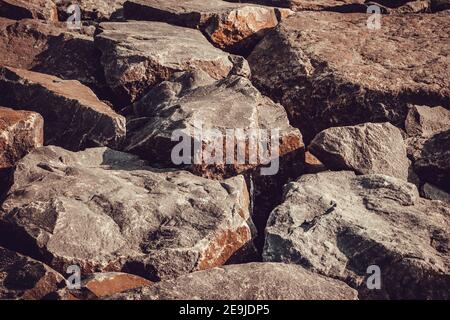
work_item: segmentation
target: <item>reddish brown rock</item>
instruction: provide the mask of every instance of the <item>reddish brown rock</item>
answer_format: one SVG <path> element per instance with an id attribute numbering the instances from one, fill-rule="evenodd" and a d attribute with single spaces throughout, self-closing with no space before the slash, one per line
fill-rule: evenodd
<path id="1" fill-rule="evenodd" d="M 116 18 L 121 17 L 121 13 L 124 1 L 126 0 L 59 0 L 57 4 L 58 13 L 61 20 L 67 20 L 68 16 L 68 8 L 72 5 L 78 5 L 80 9 L 81 17 L 82 20 L 97 21 L 104 21 Z"/>
<path id="2" fill-rule="evenodd" d="M 58 20 L 57 10 L 54 0 L 0 0 L 0 16 L 16 20 L 29 18 L 36 19 L 41 19 L 54 22 Z"/>
<path id="3" fill-rule="evenodd" d="M 0 103 L 15 109 L 24 109 L 40 113 L 44 117 L 45 143 L 59 145 L 72 150 L 79 150 L 86 147 L 105 145 L 115 147 L 119 147 L 125 135 L 125 119 L 113 111 L 110 107 L 99 100 L 90 89 L 84 86 L 79 81 L 69 81 L 48 75 L 14 68 L 0 67 L 0 91 L 4 94 L 0 95 Z"/>
<path id="4" fill-rule="evenodd" d="M 391 15 L 383 17 L 381 30 L 371 31 L 366 27 L 367 15 L 359 14 L 343 14 L 324 12 L 302 12 L 283 21 L 277 29 L 260 42 L 248 59 L 252 69 L 253 82 L 266 94 L 282 104 L 287 109 L 294 126 L 299 127 L 308 143 L 319 132 L 329 127 L 360 124 L 366 122 L 381 122 L 388 121 L 402 127 L 410 104 L 440 105 L 450 109 L 450 37 L 447 31 L 450 27 L 450 20 L 448 14 L 438 13 L 431 15 Z"/>
<path id="5" fill-rule="evenodd" d="M 426 138 L 445 131 L 450 130 L 450 110 L 444 108 L 439 106 L 438 107 L 418 106 L 411 106 L 408 113 L 405 123 L 406 132 L 409 137 Z"/>
<path id="6" fill-rule="evenodd" d="M 44 137 L 43 133 L 44 123 L 43 119 L 38 113 L 25 111 L 17 111 L 12 109 L 0 107 L 0 169 L 11 167 L 15 165 L 15 163 L 32 150 L 43 145 Z"/>
<path id="7" fill-rule="evenodd" d="M 218 47 L 228 51 L 245 55 L 249 53 L 254 46 L 268 31 L 276 26 L 281 18 L 287 16 L 293 12 L 286 9 L 282 9 L 257 5 L 247 4 L 232 3 L 220 0 L 199 1 L 193 0 L 185 0 L 181 1 L 173 0 L 130 0 L 125 3 L 124 10 L 125 19 L 137 20 L 160 21 L 178 25 L 202 30 L 208 37 L 211 42 Z"/>
<path id="8" fill-rule="evenodd" d="M 0 300 L 5 299 L 38 300 L 43 298 L 49 294 L 56 291 L 64 285 L 64 277 L 52 269 L 42 263 L 4 248 L 0 246 Z"/>
<path id="9" fill-rule="evenodd" d="M 16 21 L 0 18 L 0 65 L 36 71 L 56 76 L 68 80 L 77 80 L 90 87 L 97 92 L 104 92 L 106 86 L 100 62 L 100 52 L 95 48 L 93 37 L 83 34 L 85 29 L 81 29 L 81 33 L 68 30 L 64 23 L 55 24 L 44 21 L 27 19 Z"/>
<path id="10" fill-rule="evenodd" d="M 133 21 L 121 23 L 101 23 L 99 32 L 95 39 L 96 44 L 102 52 L 102 64 L 104 68 L 107 83 L 114 92 L 117 99 L 126 105 L 139 99 L 154 86 L 170 78 L 175 72 L 200 70 L 206 73 L 214 79 L 221 79 L 230 74 L 249 75 L 248 63 L 241 57 L 230 55 L 211 45 L 200 31 L 159 22 L 151 22 Z"/>

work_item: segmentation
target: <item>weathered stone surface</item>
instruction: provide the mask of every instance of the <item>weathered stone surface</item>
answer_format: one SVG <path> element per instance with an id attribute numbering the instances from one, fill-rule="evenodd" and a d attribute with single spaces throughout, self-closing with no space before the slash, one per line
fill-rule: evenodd
<path id="1" fill-rule="evenodd" d="M 450 226 L 450 208 L 441 202 L 435 202 L 420 198 L 414 185 L 395 178 L 381 175 L 355 176 L 354 172 L 327 172 L 313 175 L 305 175 L 297 181 L 286 186 L 285 201 L 273 211 L 268 222 L 266 244 L 263 257 L 265 261 L 281 262 L 299 264 L 315 272 L 345 281 L 358 290 L 361 298 L 420 299 L 449 299 L 449 268 L 450 258 L 448 245 Z M 379 266 L 381 273 L 381 290 L 368 290 L 364 279 L 373 273 L 366 273 L 371 265 Z"/>
<path id="2" fill-rule="evenodd" d="M 423 197 L 431 200 L 438 200 L 446 203 L 450 205 L 450 194 L 430 184 L 426 183 L 425 183 L 421 189 L 421 193 Z"/>
<path id="3" fill-rule="evenodd" d="M 410 147 L 410 156 L 412 157 L 414 165 L 414 170 L 423 182 L 428 182 L 437 186 L 450 193 L 450 130 L 447 131 L 437 134 L 428 139 L 418 139 L 414 140 L 414 144 Z"/>
<path id="4" fill-rule="evenodd" d="M 81 289 L 74 289 L 64 288 L 52 295 L 48 296 L 49 299 L 58 300 L 95 300 L 107 297 L 127 291 L 145 286 L 153 284 L 149 281 L 136 275 L 116 272 L 108 272 L 106 273 L 98 273 L 90 274 L 80 282 Z"/>
<path id="5" fill-rule="evenodd" d="M 23 111 L 18 111 L 7 108 L 0 107 L 0 169 L 6 168 L 14 166 L 17 161 L 34 149 L 43 145 L 44 137 L 43 133 L 44 123 L 43 119 L 38 113 Z"/>
<path id="6" fill-rule="evenodd" d="M 407 181 L 410 164 L 407 155 L 406 148 L 401 131 L 390 123 L 367 123 L 362 125 L 343 127 L 336 127 L 327 129 L 318 134 L 311 143 L 309 150 L 323 162 L 327 168 L 334 170 L 353 170 L 359 174 L 367 174 L 378 173 L 396 177 Z"/>
<path id="7" fill-rule="evenodd" d="M 125 135 L 125 119 L 113 111 L 110 107 L 99 100 L 91 90 L 77 81 L 68 81 L 49 75 L 18 69 L 1 66 L 0 71 L 0 94 L 0 104 L 16 109 L 24 109 L 40 113 L 44 118 L 45 144 L 56 144 L 72 150 L 79 150 L 86 147 L 107 145 L 113 147 L 119 147 Z"/>
<path id="8" fill-rule="evenodd" d="M 332 10 L 342 11 L 346 8 L 353 9 L 357 6 L 357 8 L 364 4 L 365 0 L 244 0 L 226 0 L 232 2 L 245 2 L 256 3 L 264 5 L 276 6 L 288 8 L 297 11 L 309 10 L 313 11 Z"/>
<path id="9" fill-rule="evenodd" d="M 283 21 L 276 30 L 263 39 L 248 58 L 252 71 L 254 83 L 266 94 L 285 106 L 295 126 L 299 127 L 308 143 L 316 133 L 333 126 L 353 125 L 366 122 L 378 122 L 387 121 L 402 126 L 406 117 L 408 104 L 450 106 L 450 37 L 448 31 L 450 24 L 449 14 L 441 13 L 430 15 L 391 15 L 383 17 L 381 30 L 372 32 L 366 27 L 367 14 L 343 14 L 323 12 L 302 12 Z"/>
<path id="10" fill-rule="evenodd" d="M 0 18 L 0 65 L 36 71 L 56 76 L 68 80 L 77 80 L 88 86 L 97 92 L 104 92 L 106 86 L 100 62 L 101 52 L 95 47 L 93 37 L 77 32 L 70 32 L 64 24 L 55 24 L 44 21 L 27 19 L 16 21 Z"/>
<path id="11" fill-rule="evenodd" d="M 197 28 L 204 32 L 212 43 L 218 47 L 231 52 L 245 55 L 248 54 L 258 41 L 262 39 L 268 31 L 276 26 L 281 18 L 294 13 L 286 9 L 282 9 L 257 5 L 232 3 L 220 0 L 199 1 L 195 0 L 130 0 L 125 3 L 124 8 L 124 12 L 125 18 L 132 20 L 139 20 L 160 21 L 191 28 Z"/>
<path id="12" fill-rule="evenodd" d="M 109 20 L 121 15 L 121 13 L 125 0 L 60 0 L 57 4 L 58 13 L 60 20 L 65 21 L 69 16 L 68 12 L 68 8 L 72 5 L 78 5 L 80 9 L 81 13 L 81 20 L 102 21 Z"/>
<path id="13" fill-rule="evenodd" d="M 34 151 L 20 161 L 14 174 L 14 184 L 1 208 L 4 212 L 0 225 L 1 240 L 20 251 L 46 262 L 57 270 L 66 270 L 68 265 L 78 264 L 84 273 L 119 271 L 140 275 L 154 281 L 219 266 L 225 263 L 232 254 L 251 240 L 249 201 L 246 184 L 242 176 L 223 181 L 213 181 L 198 177 L 183 171 L 163 171 L 150 168 L 135 156 L 105 148 L 88 149 L 82 152 L 74 153 L 55 147 L 44 147 Z"/>
<path id="14" fill-rule="evenodd" d="M 0 16 L 16 20 L 29 18 L 36 19 L 41 19 L 55 22 L 58 21 L 57 9 L 54 0 L 0 0 Z"/>
<path id="15" fill-rule="evenodd" d="M 30 300 L 36 300 L 44 298 L 48 294 L 57 290 L 64 285 L 64 278 L 58 273 L 42 263 L 4 248 L 0 246 L 0 299 L 6 299 L 11 300 L 15 299 Z"/>
<path id="16" fill-rule="evenodd" d="M 305 153 L 305 169 L 307 173 L 316 173 L 320 172 L 327 171 L 327 169 L 325 165 L 316 157 L 311 153 L 307 150 Z"/>
<path id="17" fill-rule="evenodd" d="M 445 131 L 450 130 L 450 110 L 441 107 L 415 106 L 411 106 L 406 119 L 405 124 L 406 133 L 411 137 L 422 137 L 426 138 Z"/>
<path id="18" fill-rule="evenodd" d="M 357 292 L 342 282 L 314 274 L 299 266 L 275 263 L 251 263 L 249 264 L 233 265 L 197 272 L 171 280 L 164 281 L 144 287 L 112 296 L 110 299 L 127 300 L 356 300 Z"/>
<path id="19" fill-rule="evenodd" d="M 126 151 L 137 154 L 142 158 L 174 167 L 172 151 L 180 143 L 178 135 L 175 142 L 171 140 L 176 129 L 190 145 L 196 143 L 203 155 L 200 162 L 195 159 L 195 148 L 188 157 L 192 165 L 187 166 L 194 172 L 213 178 L 229 177 L 257 167 L 266 162 L 257 155 L 253 163 L 247 158 L 245 163 L 237 161 L 236 149 L 240 148 L 248 155 L 251 147 L 246 138 L 227 137 L 227 130 L 240 130 L 249 137 L 252 129 L 263 138 L 263 134 L 267 132 L 268 139 L 275 134 L 275 130 L 279 131 L 279 148 L 273 158 L 281 157 L 304 147 L 299 130 L 290 126 L 285 109 L 259 93 L 247 78 L 234 76 L 215 81 L 202 72 L 180 74 L 171 81 L 164 82 L 154 88 L 142 99 L 134 105 L 135 114 L 141 117 L 149 117 L 146 124 L 127 141 Z M 234 161 L 228 161 L 227 155 L 233 156 Z M 211 129 L 218 132 L 216 137 Z M 201 129 L 202 137 L 198 136 Z"/>
<path id="20" fill-rule="evenodd" d="M 137 100 L 149 91 L 151 87 L 167 79 L 176 72 L 185 71 L 202 70 L 215 79 L 225 78 L 229 74 L 248 74 L 248 64 L 243 58 L 232 56 L 212 46 L 200 31 L 171 25 L 159 22 L 143 22 L 135 21 L 122 23 L 101 23 L 99 33 L 95 38 L 96 44 L 102 52 L 102 62 L 104 69 L 107 83 L 115 93 L 117 98 L 125 104 Z"/>

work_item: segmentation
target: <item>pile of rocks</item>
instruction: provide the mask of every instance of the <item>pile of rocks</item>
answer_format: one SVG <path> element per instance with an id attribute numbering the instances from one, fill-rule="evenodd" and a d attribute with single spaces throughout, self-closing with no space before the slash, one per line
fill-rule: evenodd
<path id="1" fill-rule="evenodd" d="M 397 1 L 221 0 L 96 0 L 0 0 L 0 299 L 247 299 L 450 299 L 450 0 Z M 380 11 L 378 28 L 368 27 L 375 5 Z"/>

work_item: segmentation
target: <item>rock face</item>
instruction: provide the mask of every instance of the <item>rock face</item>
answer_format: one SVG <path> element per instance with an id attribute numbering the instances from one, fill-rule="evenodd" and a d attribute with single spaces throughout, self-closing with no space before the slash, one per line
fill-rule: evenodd
<path id="1" fill-rule="evenodd" d="M 153 284 L 151 282 L 138 276 L 124 273 L 112 272 L 100 273 L 91 274 L 81 281 L 80 289 L 71 289 L 65 288 L 57 292 L 57 296 L 49 296 L 48 298 L 52 299 L 55 298 L 59 300 L 96 300 L 126 291 Z"/>
<path id="2" fill-rule="evenodd" d="M 123 6 L 124 0 L 60 0 L 57 4 L 58 14 L 61 21 L 66 21 L 69 15 L 68 12 L 68 8 L 72 5 L 78 5 L 80 9 L 81 15 L 81 20 L 102 21 L 112 19 L 118 15 L 120 16 L 120 12 Z"/>
<path id="3" fill-rule="evenodd" d="M 447 31 L 450 27 L 449 14 L 441 13 L 430 15 L 395 15 L 382 17 L 382 29 L 373 32 L 366 27 L 367 15 L 357 14 L 344 14 L 321 12 L 302 12 L 283 21 L 276 30 L 263 39 L 248 58 L 252 71 L 254 83 L 266 94 L 285 106 L 295 126 L 299 127 L 308 143 L 319 132 L 329 127 L 336 126 L 353 125 L 366 122 L 379 122 L 388 121 L 402 126 L 406 117 L 409 104 L 450 107 L 450 57 L 447 53 L 450 49 L 450 39 Z"/>
<path id="4" fill-rule="evenodd" d="M 64 285 L 64 278 L 58 273 L 42 263 L 4 248 L 0 246 L 0 299 L 4 299 L 13 300 L 17 299 L 28 300 L 38 300 L 43 298 L 48 294 L 54 292 Z"/>
<path id="5" fill-rule="evenodd" d="M 234 75 L 216 82 L 204 73 L 183 73 L 170 81 L 164 82 L 154 88 L 142 99 L 134 105 L 135 114 L 140 117 L 149 117 L 143 126 L 132 135 L 127 143 L 126 151 L 137 154 L 142 158 L 169 166 L 180 165 L 174 163 L 173 152 L 182 139 L 188 142 L 188 146 L 199 145 L 187 155 L 186 167 L 199 174 L 214 178 L 229 177 L 257 167 L 266 162 L 264 157 L 259 157 L 257 148 L 253 150 L 248 140 L 252 131 L 260 136 L 257 142 L 263 143 L 263 134 L 267 135 L 268 143 L 275 138 L 279 146 L 274 154 L 268 157 L 280 157 L 304 147 L 299 130 L 290 126 L 284 109 L 259 93 L 247 78 Z M 250 161 L 249 157 L 243 161 L 238 161 L 238 147 L 245 155 L 254 150 L 255 161 Z M 243 139 L 236 134 L 237 130 L 242 130 Z M 202 152 L 202 158 L 198 156 L 196 151 Z M 227 136 L 227 130 L 232 130 L 231 135 Z M 173 132 L 179 131 L 173 140 Z M 228 156 L 232 156 L 232 161 L 228 161 Z"/>
<path id="6" fill-rule="evenodd" d="M 389 123 L 367 123 L 362 125 L 354 126 L 329 128 L 323 131 L 316 136 L 309 147 L 310 151 L 328 168 L 334 170 L 353 170 L 360 174 L 367 174 L 378 173 L 396 177 L 400 179 L 407 180 L 410 166 L 404 141 L 400 130 Z"/>
<path id="7" fill-rule="evenodd" d="M 97 47 L 102 51 L 102 62 L 107 82 L 116 95 L 117 99 L 125 104 L 137 100 L 149 91 L 151 87 L 167 79 L 176 72 L 200 70 L 205 72 L 215 79 L 225 78 L 229 73 L 248 75 L 249 71 L 247 62 L 242 58 L 230 55 L 212 46 L 200 31 L 171 25 L 159 22 L 134 22 L 120 23 L 102 23 L 98 34 L 95 39 Z"/>
<path id="8" fill-rule="evenodd" d="M 105 148 L 88 149 L 82 152 L 74 153 L 55 147 L 43 147 L 31 153 L 20 161 L 14 174 L 14 184 L 1 208 L 4 212 L 0 223 L 1 239 L 17 250 L 44 261 L 58 270 L 66 270 L 69 265 L 80 265 L 83 274 L 96 272 L 119 271 L 140 275 L 154 281 L 219 266 L 225 263 L 231 255 L 251 240 L 249 201 L 246 184 L 241 176 L 223 181 L 213 181 L 198 177 L 183 171 L 160 171 L 146 166 L 137 157 Z"/>
<path id="9" fill-rule="evenodd" d="M 450 130 L 450 110 L 444 108 L 439 106 L 433 108 L 426 106 L 411 106 L 406 119 L 405 124 L 406 133 L 411 137 L 421 137 L 426 138 L 445 131 Z"/>
<path id="10" fill-rule="evenodd" d="M 169 280 L 112 296 L 110 299 L 127 300 L 261 300 L 353 300 L 357 298 L 357 292 L 340 281 L 316 275 L 298 266 L 274 263 L 249 263 L 251 264 L 233 265 L 193 273 L 173 280 Z"/>
<path id="11" fill-rule="evenodd" d="M 446 203 L 450 205 L 450 194 L 430 184 L 426 183 L 422 187 L 421 191 L 422 195 L 426 198 L 432 200 L 438 200 Z"/>
<path id="12" fill-rule="evenodd" d="M 16 109 L 24 109 L 40 113 L 45 121 L 45 144 L 56 144 L 72 150 L 79 150 L 86 147 L 104 145 L 118 148 L 125 135 L 125 119 L 116 113 L 107 105 L 101 102 L 90 89 L 82 85 L 77 81 L 67 81 L 48 75 L 14 68 L 2 67 L 0 71 L 0 91 L 5 94 L 0 95 L 0 104 Z"/>
<path id="13" fill-rule="evenodd" d="M 199 1 L 195 0 L 186 0 L 182 1 L 172 0 L 132 0 L 126 2 L 124 6 L 124 14 L 126 19 L 133 20 L 137 20 L 160 21 L 182 26 L 199 29 L 206 34 L 211 42 L 218 47 L 234 53 L 248 54 L 258 41 L 262 39 L 267 32 L 278 24 L 278 20 L 290 14 L 289 10 L 248 4 L 235 4 L 220 0 Z"/>
<path id="14" fill-rule="evenodd" d="M 267 228 L 267 235 L 263 260 L 299 264 L 321 274 L 345 281 L 353 287 L 357 288 L 361 298 L 420 299 L 449 299 L 449 273 L 448 267 L 450 260 L 448 244 L 450 225 L 450 208 L 441 202 L 434 202 L 420 198 L 415 186 L 398 179 L 381 175 L 356 176 L 351 172 L 329 172 L 303 176 L 297 181 L 286 186 L 284 202 L 272 212 Z M 365 279 L 370 280 L 369 266 L 379 266 L 381 273 L 381 286 L 379 290 L 368 290 Z"/>
<path id="15" fill-rule="evenodd" d="M 43 133 L 44 123 L 43 119 L 38 113 L 23 111 L 17 111 L 7 108 L 0 107 L 0 169 L 6 168 L 14 166 L 17 161 L 34 149 L 43 145 L 44 137 Z"/>
<path id="16" fill-rule="evenodd" d="M 58 21 L 57 9 L 54 0 L 0 0 L 0 16 L 16 20 L 29 18 L 46 20 L 55 22 Z"/>
<path id="17" fill-rule="evenodd" d="M 106 86 L 100 62 L 100 52 L 95 48 L 93 37 L 76 32 L 70 32 L 64 24 L 55 24 L 44 21 L 27 19 L 16 21 L 0 18 L 0 65 L 36 71 L 56 76 L 68 80 L 77 80 L 88 86 L 97 92 L 104 91 Z"/>

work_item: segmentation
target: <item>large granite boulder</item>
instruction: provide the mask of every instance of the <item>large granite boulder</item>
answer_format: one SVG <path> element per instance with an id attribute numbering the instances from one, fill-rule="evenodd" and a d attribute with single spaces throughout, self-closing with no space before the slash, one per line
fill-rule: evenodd
<path id="1" fill-rule="evenodd" d="M 181 163 L 174 163 L 173 155 L 182 155 L 185 161 L 182 165 L 199 174 L 214 178 L 230 177 L 266 164 L 267 160 L 277 158 L 303 148 L 302 137 L 298 129 L 291 127 L 284 108 L 259 93 L 247 78 L 239 76 L 231 76 L 224 79 L 215 81 L 202 72 L 193 72 L 176 75 L 171 81 L 164 82 L 154 88 L 133 106 L 135 113 L 143 124 L 127 141 L 126 151 L 137 154 L 144 159 L 172 167 Z M 254 143 L 264 143 L 266 138 L 269 145 L 274 139 L 280 145 L 276 149 L 266 145 L 267 149 L 275 152 L 267 157 L 258 154 L 261 149 L 253 149 L 253 145 L 248 141 L 252 133 L 256 134 Z M 174 148 L 182 142 L 188 142 L 188 147 L 197 145 L 188 156 Z M 238 149 L 248 157 L 239 162 Z M 248 156 L 249 152 L 255 157 L 254 161 Z M 148 117 L 145 122 L 141 117 Z M 201 158 L 196 152 L 201 152 Z M 242 132 L 242 139 L 238 134 Z"/>
<path id="2" fill-rule="evenodd" d="M 38 300 L 42 298 L 64 286 L 64 277 L 41 262 L 32 259 L 9 250 L 0 246 L 0 300 L 14 300 L 18 299 L 23 300 Z"/>
<path id="3" fill-rule="evenodd" d="M 439 133 L 450 130 L 450 110 L 444 108 L 440 106 L 433 107 L 414 105 L 410 107 L 405 123 L 406 134 L 411 137 L 427 138 Z"/>
<path id="4" fill-rule="evenodd" d="M 407 156 L 406 148 L 401 131 L 390 123 L 367 123 L 362 125 L 343 127 L 336 127 L 327 129 L 318 134 L 311 143 L 309 150 L 328 168 L 334 170 L 353 170 L 359 174 L 369 174 L 376 173 L 383 174 L 399 178 L 404 180 L 408 179 L 410 163 Z"/>
<path id="5" fill-rule="evenodd" d="M 0 242 L 45 262 L 61 272 L 71 265 L 78 265 L 84 274 L 98 272 L 121 271 L 142 276 L 153 281 L 177 276 L 222 265 L 238 250 L 251 240 L 251 222 L 249 214 L 249 198 L 245 181 L 242 176 L 222 181 L 207 180 L 183 171 L 165 171 L 153 169 L 135 156 L 105 148 L 95 148 L 76 153 L 52 146 L 37 149 L 20 161 L 14 174 L 14 184 L 1 208 Z"/>
<path id="6" fill-rule="evenodd" d="M 57 9 L 54 0 L 0 0 L 0 16 L 16 20 L 29 18 L 36 19 L 41 19 L 54 22 L 58 21 Z"/>
<path id="7" fill-rule="evenodd" d="M 126 19 L 137 20 L 160 21 L 201 30 L 214 45 L 227 51 L 244 55 L 248 54 L 258 41 L 262 39 L 268 31 L 276 26 L 281 18 L 294 13 L 289 10 L 250 4 L 231 3 L 226 1 L 218 0 L 201 1 L 193 0 L 167 0 L 163 1 L 159 0 L 128 0 L 124 6 L 124 14 Z"/>
<path id="8" fill-rule="evenodd" d="M 215 79 L 222 79 L 231 73 L 249 75 L 248 63 L 242 58 L 230 55 L 211 45 L 199 30 L 190 29 L 159 22 L 147 22 L 133 21 L 121 23 L 102 23 L 95 39 L 96 44 L 102 52 L 101 60 L 103 65 L 107 83 L 114 92 L 118 101 L 126 105 L 139 99 L 155 85 L 170 78 L 175 72 L 186 71 L 202 70 Z"/>
<path id="9" fill-rule="evenodd" d="M 410 104 L 440 105 L 450 109 L 450 46 L 449 35 L 450 21 L 448 13 L 439 13 L 431 15 L 391 15 L 382 17 L 382 26 L 380 30 L 370 30 L 366 27 L 368 16 L 363 14 L 342 14 L 326 12 L 302 12 L 285 20 L 272 32 L 259 43 L 248 59 L 256 86 L 286 108 L 295 126 L 299 127 L 308 143 L 319 132 L 329 127 L 351 125 L 369 122 L 391 122 L 402 127 Z"/>
<path id="10" fill-rule="evenodd" d="M 275 263 L 251 263 L 249 264 L 233 265 L 197 272 L 171 280 L 164 281 L 154 284 L 111 296 L 109 299 L 126 300 L 356 300 L 357 292 L 342 282 L 312 273 L 299 266 Z"/>
<path id="11" fill-rule="evenodd" d="M 100 62 L 100 51 L 95 47 L 93 37 L 87 34 L 83 28 L 80 32 L 71 31 L 63 24 L 56 24 L 40 20 L 25 19 L 16 21 L 0 18 L 0 65 L 30 70 L 53 75 L 66 80 L 77 80 L 93 89 L 97 93 L 102 93 L 107 91 L 102 68 Z"/>
<path id="12" fill-rule="evenodd" d="M 0 104 L 16 109 L 24 109 L 40 113 L 44 117 L 45 144 L 55 144 L 71 150 L 78 150 L 92 146 L 104 146 L 119 147 L 125 135 L 125 118 L 117 114 L 107 105 L 99 100 L 91 90 L 77 81 L 69 81 L 45 74 L 7 67 L 0 67 L 0 91 L 4 94 L 0 94 Z"/>
<path id="13" fill-rule="evenodd" d="M 345 281 L 359 291 L 360 298 L 405 299 L 449 299 L 450 272 L 449 274 L 450 254 L 448 245 L 450 233 L 450 207 L 439 201 L 432 201 L 420 198 L 417 189 L 414 185 L 398 179 L 382 175 L 371 175 L 357 176 L 352 172 L 328 172 L 312 175 L 306 175 L 286 186 L 284 202 L 272 212 L 266 230 L 267 234 L 263 260 L 268 261 L 299 264 L 317 273 Z M 372 276 L 377 277 L 376 269 L 379 268 L 380 287 Z"/>

